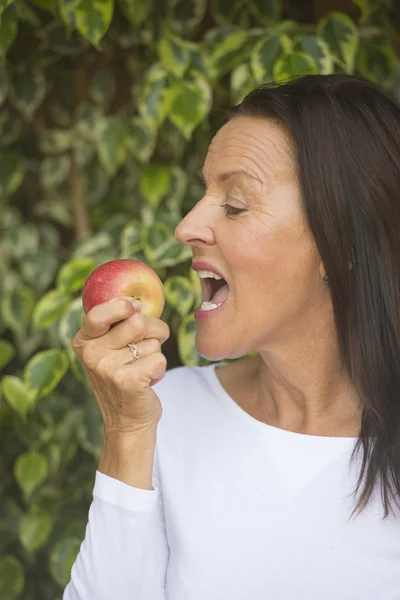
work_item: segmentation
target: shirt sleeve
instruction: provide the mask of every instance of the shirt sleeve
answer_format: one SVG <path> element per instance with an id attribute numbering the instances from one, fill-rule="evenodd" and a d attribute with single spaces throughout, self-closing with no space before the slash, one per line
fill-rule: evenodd
<path id="1" fill-rule="evenodd" d="M 169 549 L 166 535 L 163 504 L 155 460 L 155 467 L 153 473 L 153 490 L 145 490 L 132 487 L 97 471 L 85 537 L 76 560 L 71 571 L 71 579 L 64 592 L 63 600 L 164 600 L 166 572 L 169 556 Z"/>

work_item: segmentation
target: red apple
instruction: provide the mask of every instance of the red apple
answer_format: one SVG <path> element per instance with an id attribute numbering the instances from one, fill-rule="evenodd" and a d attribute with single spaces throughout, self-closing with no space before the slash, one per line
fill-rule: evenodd
<path id="1" fill-rule="evenodd" d="M 148 316 L 160 318 L 165 304 L 165 297 L 163 283 L 155 271 L 150 267 L 141 261 L 132 259 L 116 259 L 103 264 L 96 268 L 89 276 L 84 286 L 82 293 L 83 308 L 86 314 L 94 306 L 120 296 L 129 296 L 139 301 L 142 306 L 142 313 Z"/>

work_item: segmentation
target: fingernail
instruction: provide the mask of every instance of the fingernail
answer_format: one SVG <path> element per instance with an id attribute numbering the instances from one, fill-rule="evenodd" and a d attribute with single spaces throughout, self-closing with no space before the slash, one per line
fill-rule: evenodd
<path id="1" fill-rule="evenodd" d="M 136 300 L 132 300 L 132 303 L 135 309 L 135 310 L 140 311 L 141 311 L 142 307 L 142 306 L 140 302 Z"/>

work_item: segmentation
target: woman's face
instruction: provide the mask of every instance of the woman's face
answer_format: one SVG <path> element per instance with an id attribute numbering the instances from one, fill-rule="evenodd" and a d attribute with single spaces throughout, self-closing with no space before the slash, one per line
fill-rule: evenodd
<path id="1" fill-rule="evenodd" d="M 220 310 L 211 318 L 197 320 L 196 348 L 199 353 L 209 360 L 216 361 L 225 358 L 237 358 L 256 350 L 266 349 L 297 334 L 303 335 L 311 321 L 316 318 L 316 311 L 327 298 L 322 277 L 324 273 L 313 238 L 302 215 L 298 180 L 289 140 L 283 129 L 272 121 L 247 117 L 235 117 L 221 128 L 210 144 L 203 170 L 206 186 L 204 196 L 177 226 L 175 236 L 178 241 L 192 247 L 194 260 L 204 260 L 216 267 L 227 279 L 230 289 L 228 298 Z M 232 217 L 224 212 L 224 203 L 244 211 Z"/>

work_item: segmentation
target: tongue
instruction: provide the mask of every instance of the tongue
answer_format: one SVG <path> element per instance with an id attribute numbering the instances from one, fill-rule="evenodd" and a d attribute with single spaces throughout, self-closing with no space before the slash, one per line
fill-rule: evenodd
<path id="1" fill-rule="evenodd" d="M 216 304 L 223 303 L 226 299 L 229 293 L 229 287 L 227 283 L 226 283 L 220 288 L 219 288 L 215 295 L 210 301 Z"/>

